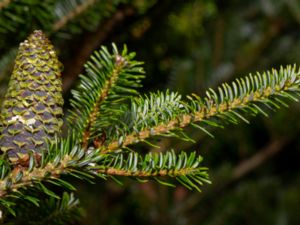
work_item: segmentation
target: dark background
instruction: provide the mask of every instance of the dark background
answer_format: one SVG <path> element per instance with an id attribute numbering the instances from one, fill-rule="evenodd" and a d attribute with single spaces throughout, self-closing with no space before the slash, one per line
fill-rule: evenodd
<path id="1" fill-rule="evenodd" d="M 147 77 L 144 82 L 143 92 L 169 89 L 184 94 L 195 93 L 202 95 L 208 87 L 215 87 L 221 83 L 247 74 L 300 62 L 300 2 L 296 0 L 252 0 L 206 1 L 174 0 L 94 1 L 85 11 L 62 23 L 64 16 L 51 16 L 60 1 L 48 0 L 43 3 L 28 0 L 15 3 L 30 10 L 21 10 L 14 5 L 14 1 L 1 9 L 0 14 L 0 88 L 1 97 L 5 92 L 17 46 L 23 40 L 35 29 L 44 29 L 57 49 L 59 57 L 64 66 L 63 79 L 65 100 L 67 109 L 70 91 L 89 56 L 102 45 L 110 46 L 111 41 L 120 46 L 126 43 L 130 51 L 137 51 L 137 59 L 145 62 Z M 204 165 L 209 167 L 212 184 L 204 187 L 202 193 L 192 192 L 179 185 L 175 188 L 165 187 L 153 182 L 141 184 L 123 178 L 124 185 L 120 186 L 112 181 L 95 180 L 95 185 L 76 180 L 84 218 L 79 224 L 98 224 L 117 225 L 122 224 L 171 225 L 296 225 L 300 224 L 300 176 L 299 172 L 300 146 L 299 136 L 300 132 L 300 103 L 292 103 L 289 108 L 283 108 L 279 111 L 271 112 L 268 118 L 261 115 L 250 120 L 252 124 L 227 125 L 223 130 L 217 129 L 213 131 L 214 139 L 196 130 L 188 128 L 188 133 L 196 140 L 195 144 L 169 139 L 161 139 L 158 143 L 162 149 L 172 149 L 190 151 L 195 150 L 204 157 Z M 8 20 L 7 11 L 20 17 L 20 21 Z M 4 23 L 13 24 L 11 29 L 5 28 Z M 35 2 L 43 6 L 36 7 Z"/>

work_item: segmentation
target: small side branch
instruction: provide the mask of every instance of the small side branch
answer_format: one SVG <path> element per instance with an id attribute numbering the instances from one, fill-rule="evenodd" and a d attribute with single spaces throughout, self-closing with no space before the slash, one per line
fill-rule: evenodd
<path id="1" fill-rule="evenodd" d="M 188 126 L 192 121 L 192 115 L 184 115 L 177 119 L 172 120 L 165 124 L 161 124 L 155 127 L 150 128 L 146 128 L 137 133 L 135 132 L 126 136 L 124 140 L 121 145 L 120 145 L 119 141 L 114 141 L 108 144 L 108 146 L 103 146 L 102 149 L 101 153 L 105 153 L 113 151 L 118 149 L 121 147 L 125 147 L 129 145 L 146 139 L 152 136 L 157 135 L 168 133 L 170 131 L 180 127 L 182 128 Z"/>
<path id="2" fill-rule="evenodd" d="M 44 168 L 34 167 L 31 171 L 27 168 L 20 168 L 16 167 L 13 172 L 10 173 L 8 177 L 7 177 L 3 180 L 0 181 L 0 198 L 6 196 L 11 191 L 16 191 L 21 188 L 24 187 L 32 185 L 35 183 L 40 182 L 46 179 L 57 179 L 62 173 L 66 173 L 70 169 L 67 165 L 72 159 L 69 155 L 65 155 L 65 157 L 61 159 L 61 161 L 60 165 L 55 167 L 51 162 L 47 163 Z M 17 177 L 21 175 L 22 173 L 22 177 L 19 181 Z"/>
<path id="3" fill-rule="evenodd" d="M 111 73 L 110 79 L 106 80 L 106 81 L 103 88 L 100 93 L 98 99 L 95 103 L 91 110 L 91 111 L 88 117 L 88 121 L 85 127 L 83 135 L 82 145 L 85 150 L 88 146 L 88 142 L 90 137 L 90 131 L 96 120 L 99 115 L 99 108 L 101 104 L 107 97 L 112 87 L 115 83 L 119 76 L 121 70 L 123 69 L 124 65 L 123 61 L 116 61 L 115 65 L 117 66 L 114 69 Z"/>
<path id="4" fill-rule="evenodd" d="M 187 112 L 179 112 L 176 117 L 168 121 L 162 121 L 157 125 L 152 127 L 146 126 L 146 128 L 133 127 L 133 132 L 123 136 L 122 138 L 118 137 L 118 140 L 114 140 L 108 143 L 107 146 L 103 146 L 101 150 L 105 153 L 119 149 L 135 143 L 140 142 L 152 136 L 156 136 L 168 133 L 176 129 L 185 127 L 191 124 L 203 130 L 206 130 L 204 128 L 195 123 L 206 121 L 206 122 L 214 118 L 220 118 L 228 122 L 237 123 L 239 119 L 248 122 L 240 113 L 246 111 L 253 114 L 261 113 L 267 115 L 261 108 L 262 105 L 275 108 L 279 108 L 280 105 L 287 106 L 280 98 L 284 97 L 295 101 L 297 100 L 291 93 L 298 94 L 300 89 L 299 87 L 300 73 L 293 67 L 288 66 L 287 69 L 280 68 L 279 75 L 276 69 L 272 71 L 273 75 L 268 72 L 268 78 L 266 74 L 254 76 L 250 75 L 250 76 L 232 83 L 232 87 L 227 84 L 224 84 L 221 89 L 219 86 L 219 95 L 211 89 L 207 92 L 207 96 L 202 99 L 198 98 L 190 102 L 194 106 L 190 106 L 185 102 L 186 106 L 192 108 Z M 218 123 L 212 122 L 208 125 L 216 126 L 220 126 Z"/>
<path id="5" fill-rule="evenodd" d="M 275 140 L 271 142 L 271 143 L 248 159 L 244 161 L 243 161 L 235 168 L 234 169 L 232 176 L 232 180 L 236 180 L 240 179 L 246 175 L 253 171 L 261 165 L 270 158 L 277 154 L 279 152 L 283 150 L 287 142 L 287 140 L 283 139 L 279 139 L 281 140 Z"/>

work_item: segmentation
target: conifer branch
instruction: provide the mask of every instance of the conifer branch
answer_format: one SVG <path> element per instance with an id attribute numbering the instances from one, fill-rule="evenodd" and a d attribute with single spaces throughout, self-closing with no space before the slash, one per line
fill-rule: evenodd
<path id="1" fill-rule="evenodd" d="M 17 39 L 14 41 L 19 41 L 19 38 L 24 38 L 24 33 L 30 32 L 34 26 L 44 30 L 49 30 L 53 23 L 54 17 L 53 13 L 54 9 L 54 1 L 49 1 L 31 0 L 29 1 L 10 1 L 11 3 L 6 5 L 6 7 L 0 10 L 0 32 L 3 36 L 1 38 L 0 45 L 5 49 L 9 49 L 6 43 L 10 43 L 11 39 Z M 21 29 L 26 32 L 18 32 Z M 11 35 L 16 33 L 16 32 L 20 35 Z M 11 34 L 6 36 L 2 34 Z"/>
<path id="2" fill-rule="evenodd" d="M 233 169 L 232 176 L 232 180 L 238 180 L 256 169 L 275 155 L 287 148 L 283 148 L 291 141 L 284 138 L 280 138 L 282 139 L 277 139 L 273 140 L 264 147 L 258 151 L 252 156 L 241 162 Z"/>
<path id="3" fill-rule="evenodd" d="M 87 10 L 90 7 L 98 1 L 96 0 L 86 0 L 82 2 L 81 3 L 81 4 L 76 5 L 74 8 L 65 15 L 59 19 L 59 20 L 55 22 L 52 29 L 54 30 L 52 31 L 57 31 L 61 29 L 63 27 L 70 21 Z M 61 8 L 62 6 L 58 7 Z M 61 12 L 60 14 L 62 14 Z"/>
<path id="4" fill-rule="evenodd" d="M 123 25 L 126 20 L 134 16 L 136 12 L 133 7 L 127 7 L 119 9 L 115 12 L 108 18 L 104 20 L 99 24 L 94 32 L 89 33 L 84 36 L 77 49 L 75 50 L 76 54 L 70 61 L 64 62 L 65 67 L 64 72 L 64 84 L 63 82 L 64 91 L 68 91 L 78 76 L 78 74 L 82 73 L 83 68 L 85 63 L 93 53 L 108 37 L 112 32 Z"/>
<path id="5" fill-rule="evenodd" d="M 100 105 L 101 105 L 103 101 L 105 101 L 109 94 L 109 92 L 117 80 L 120 74 L 120 73 L 126 64 L 126 63 L 122 57 L 123 56 L 117 55 L 116 54 L 116 59 L 115 66 L 111 72 L 111 75 L 109 75 L 109 79 L 105 81 L 105 82 L 102 89 L 99 94 L 98 99 L 94 102 L 94 106 L 92 106 L 91 111 L 87 118 L 88 118 L 88 121 L 84 130 L 83 139 L 82 144 L 85 149 L 88 147 L 88 143 L 90 136 L 91 128 L 95 123 L 96 120 L 98 116 L 101 116 L 99 111 L 100 109 Z"/>
<path id="6" fill-rule="evenodd" d="M 58 224 L 58 222 L 62 222 L 65 223 L 71 221 L 69 220 L 75 221 L 79 220 L 80 216 L 80 213 L 78 209 L 79 203 L 80 203 L 78 199 L 74 197 L 73 193 L 70 194 L 66 192 L 64 192 L 60 200 L 58 200 L 52 197 L 45 202 L 47 208 L 50 212 L 45 216 L 43 218 L 40 222 L 42 224 Z"/>
<path id="7" fill-rule="evenodd" d="M 81 179 L 87 178 L 89 179 L 98 176 L 104 178 L 118 176 L 128 176 L 139 179 L 146 179 L 150 178 L 154 179 L 160 183 L 173 186 L 172 184 L 159 180 L 158 177 L 166 176 L 175 178 L 189 189 L 195 189 L 200 191 L 199 186 L 209 182 L 207 172 L 207 168 L 199 166 L 204 158 L 197 156 L 194 151 L 188 155 L 184 152 L 177 154 L 173 151 L 157 154 L 150 153 L 143 157 L 137 153 L 132 152 L 127 155 L 123 154 L 100 154 L 96 149 L 91 149 L 87 152 L 78 145 L 73 145 L 73 138 L 69 137 L 68 139 L 57 141 L 54 145 L 50 146 L 49 152 L 41 156 L 41 160 L 36 160 L 35 156 L 31 155 L 28 161 L 28 167 L 17 166 L 10 172 L 10 166 L 6 164 L 2 164 L 0 170 L 0 201 L 3 206 L 6 198 L 17 198 L 24 197 L 21 190 L 33 186 L 46 194 L 55 198 L 58 197 L 54 193 L 43 185 L 45 181 L 72 190 L 76 190 L 72 185 L 61 179 L 61 175 L 66 174 L 72 175 Z M 37 203 L 38 200 L 27 196 L 25 199 Z"/>
<path id="8" fill-rule="evenodd" d="M 182 100 L 181 95 L 167 91 L 154 93 L 145 96 L 135 97 L 139 92 L 135 89 L 140 87 L 144 72 L 140 62 L 134 60 L 135 54 L 127 52 L 126 46 L 120 54 L 114 44 L 112 54 L 104 47 L 95 53 L 86 65 L 86 76 L 81 75 L 78 88 L 72 92 L 73 96 L 68 121 L 70 126 L 69 135 L 66 139 L 58 139 L 53 135 L 49 145 L 43 141 L 36 143 L 46 145 L 40 152 L 30 149 L 26 152 L 16 137 L 16 130 L 10 128 L 10 122 L 15 122 L 15 118 L 20 118 L 18 110 L 10 110 L 11 101 L 7 100 L 5 111 L 16 113 L 12 118 L 3 116 L 4 131 L 8 127 L 7 134 L 2 131 L 2 136 L 9 136 L 11 142 L 15 145 L 10 149 L 5 149 L 6 140 L 0 143 L 3 153 L 0 162 L 0 204 L 13 212 L 12 207 L 16 199 L 26 200 L 38 206 L 39 199 L 24 190 L 29 188 L 57 199 L 60 197 L 45 186 L 46 182 L 71 190 L 76 189 L 62 178 L 63 174 L 71 175 L 81 179 L 91 179 L 95 177 L 116 179 L 120 176 L 131 177 L 143 182 L 151 178 L 162 184 L 175 186 L 160 178 L 169 177 L 174 178 L 188 188 L 200 191 L 199 187 L 205 183 L 209 183 L 207 168 L 201 166 L 202 157 L 193 152 L 189 154 L 183 152 L 176 154 L 173 150 L 157 154 L 150 153 L 143 155 L 135 152 L 123 150 L 127 146 L 157 135 L 163 136 L 175 136 L 182 135 L 182 139 L 190 139 L 184 133 L 180 133 L 184 127 L 191 125 L 208 133 L 206 126 L 221 127 L 224 122 L 237 123 L 241 120 L 249 122 L 241 113 L 255 115 L 259 113 L 267 115 L 263 110 L 265 106 L 274 109 L 287 105 L 285 99 L 297 101 L 300 91 L 300 69 L 290 66 L 254 75 L 250 75 L 234 81 L 230 85 L 226 83 L 218 87 L 216 91 L 209 89 L 203 99 L 195 95 L 187 96 L 187 100 Z M 8 94 L 12 98 L 16 96 L 16 105 L 25 104 L 23 111 L 28 112 L 27 104 L 17 85 L 30 86 L 32 79 L 20 82 L 20 74 L 29 74 L 36 69 L 43 71 L 49 62 L 35 60 L 31 58 L 43 58 L 48 54 L 55 56 L 54 50 L 45 43 L 39 41 L 45 39 L 41 32 L 37 31 L 32 38 L 39 40 L 22 44 L 25 49 L 21 48 L 21 54 L 16 62 L 16 71 L 13 75 L 13 83 L 10 87 Z M 9 162 L 9 150 L 16 149 L 15 144 L 19 147 L 23 157 L 13 162 Z M 58 96 L 62 93 L 59 87 L 52 105 L 58 102 L 62 105 L 62 101 Z M 18 64 L 33 67 L 20 72 Z M 59 68 L 57 58 L 52 63 L 56 72 Z M 54 113 L 54 120 L 61 116 L 61 109 Z M 101 135 L 107 135 L 101 144 L 97 141 Z M 48 46 L 44 55 L 37 50 Z M 39 92 L 30 93 L 30 96 L 43 93 L 38 88 Z M 54 83 L 58 81 L 58 76 L 52 76 Z M 34 136 L 30 134 L 28 139 L 32 140 Z M 45 89 L 51 89 L 51 85 L 47 85 Z M 41 77 L 41 72 L 35 77 Z M 39 116 L 33 115 L 33 120 Z M 46 65 L 41 67 L 41 62 Z M 40 83 L 35 86 L 41 87 Z M 24 123 L 22 118 L 19 122 Z"/>
<path id="9" fill-rule="evenodd" d="M 138 132 L 138 133 L 134 132 L 131 134 L 125 136 L 124 140 L 121 145 L 119 140 L 112 141 L 112 142 L 107 145 L 109 146 L 104 146 L 102 147 L 103 151 L 101 151 L 101 153 L 105 153 L 113 151 L 127 146 L 135 143 L 140 142 L 152 136 L 161 135 L 169 132 L 170 131 L 180 128 L 186 127 L 187 126 L 192 122 L 193 116 L 191 115 L 185 114 L 187 115 L 183 115 L 179 116 L 182 117 L 177 119 L 177 118 L 167 122 L 166 124 L 160 124 L 157 126 L 149 128 L 144 129 Z"/>
<path id="10" fill-rule="evenodd" d="M 47 163 L 44 167 L 35 167 L 31 169 L 25 168 L 15 168 L 5 179 L 1 180 L 0 181 L 0 197 L 2 197 L 8 194 L 10 190 L 17 190 L 23 187 L 30 186 L 37 182 L 43 181 L 45 179 L 56 179 L 63 173 L 67 173 L 69 169 L 67 165 L 72 159 L 68 154 L 61 159 L 60 164 L 59 166 L 54 166 L 52 162 Z"/>
<path id="11" fill-rule="evenodd" d="M 71 221 L 79 221 L 82 217 L 82 211 L 81 211 L 79 199 L 75 198 L 74 193 L 63 192 L 62 195 L 59 195 L 59 199 L 52 197 L 45 196 L 41 197 L 40 193 L 33 193 L 29 191 L 29 193 L 35 196 L 31 198 L 34 202 L 25 201 L 21 199 L 16 199 L 16 205 L 17 211 L 15 217 L 10 217 L 8 214 L 3 217 L 9 217 L 10 224 L 28 224 L 28 220 L 32 224 L 46 225 L 49 224 L 65 224 Z M 37 200 L 37 202 L 34 201 Z"/>
<path id="12" fill-rule="evenodd" d="M 171 186 L 174 186 L 167 182 L 160 180 L 159 177 L 170 177 L 175 178 L 189 189 L 195 189 L 200 191 L 199 186 L 205 183 L 211 183 L 208 179 L 207 168 L 199 166 L 203 159 L 201 156 L 197 156 L 195 152 L 193 152 L 188 155 L 184 151 L 177 155 L 173 150 L 162 153 L 149 153 L 143 156 L 135 152 L 131 152 L 127 155 L 123 153 L 113 154 L 107 154 L 105 160 L 99 165 L 94 167 L 98 174 L 109 176 L 107 177 L 122 176 L 135 178 L 141 181 L 146 181 L 142 179 L 154 179 L 160 183 Z"/>
<path id="13" fill-rule="evenodd" d="M 136 109 L 136 105 L 130 114 L 136 115 L 128 120 L 133 120 L 132 124 L 144 124 L 138 126 L 118 128 L 126 131 L 122 132 L 117 130 L 114 132 L 122 134 L 114 140 L 109 141 L 107 145 L 102 147 L 103 152 L 110 152 L 144 140 L 152 136 L 167 134 L 171 131 L 191 125 L 204 131 L 210 134 L 200 123 L 207 125 L 219 127 L 222 126 L 216 119 L 220 118 L 224 122 L 230 122 L 236 124 L 240 120 L 247 122 L 249 121 L 239 113 L 244 112 L 255 115 L 259 113 L 266 115 L 262 107 L 266 106 L 273 109 L 279 108 L 281 105 L 286 106 L 288 105 L 282 101 L 283 98 L 298 101 L 293 95 L 299 95 L 300 87 L 300 70 L 293 66 L 288 66 L 285 68 L 281 67 L 279 71 L 274 70 L 261 74 L 252 75 L 236 80 L 230 85 L 226 83 L 217 88 L 218 92 L 210 89 L 206 93 L 206 97 L 202 98 L 195 96 L 189 97 L 190 102 L 185 102 L 181 101 L 181 105 L 176 112 L 171 108 L 167 108 L 165 114 L 172 113 L 177 115 L 166 119 L 160 116 L 158 116 L 150 119 L 155 121 L 154 125 L 143 118 L 135 119 L 139 113 L 144 110 L 147 114 L 155 102 L 146 106 L 140 103 L 140 109 Z M 126 130 L 132 130 L 131 134 Z M 146 100 L 140 100 L 142 103 Z"/>
<path id="14" fill-rule="evenodd" d="M 96 171 L 101 174 L 105 174 L 115 176 L 119 176 L 136 177 L 145 178 L 150 177 L 169 176 L 173 177 L 186 175 L 191 174 L 196 170 L 191 168 L 178 170 L 177 171 L 161 170 L 155 172 L 139 171 L 134 171 L 134 172 L 126 170 L 112 168 L 108 168 L 106 169 L 100 169 Z"/>
<path id="15" fill-rule="evenodd" d="M 60 179 L 61 174 L 69 174 L 81 179 L 89 179 L 95 176 L 95 173 L 93 176 L 89 165 L 95 163 L 104 158 L 104 156 L 100 156 L 97 150 L 87 152 L 76 144 L 76 137 L 71 136 L 66 139 L 56 140 L 55 143 L 50 146 L 48 152 L 43 154 L 38 160 L 35 155 L 30 155 L 26 165 L 21 165 L 15 166 L 11 171 L 11 166 L 6 163 L 1 165 L 0 170 L 0 202 L 5 201 L 4 197 L 9 197 L 18 198 L 23 195 L 20 189 L 25 189 L 31 186 L 33 186 L 48 195 L 53 197 L 57 197 L 54 193 L 46 188 L 41 182 L 48 182 L 72 190 L 76 190 L 72 185 L 65 181 Z"/>
<path id="16" fill-rule="evenodd" d="M 93 137 L 102 133 L 103 126 L 110 126 L 112 121 L 121 113 L 120 107 L 121 103 L 125 100 L 139 93 L 134 89 L 140 86 L 141 79 L 144 77 L 143 70 L 140 66 L 141 63 L 133 60 L 134 54 L 128 54 L 125 46 L 121 54 L 113 44 L 113 54 L 110 54 L 106 48 L 103 48 L 92 56 L 90 61 L 85 65 L 87 76 L 80 75 L 81 79 L 78 88 L 72 91 L 73 97 L 71 100 L 72 109 L 70 110 L 70 114 L 67 119 L 71 128 L 75 129 L 84 147 L 88 147 L 88 142 L 91 136 Z M 74 125 L 73 121 L 77 121 Z"/>

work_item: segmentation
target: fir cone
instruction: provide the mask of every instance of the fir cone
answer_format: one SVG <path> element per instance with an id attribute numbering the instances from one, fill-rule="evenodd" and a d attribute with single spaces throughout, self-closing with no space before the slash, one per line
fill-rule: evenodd
<path id="1" fill-rule="evenodd" d="M 20 159 L 29 152 L 40 154 L 47 147 L 47 142 L 52 140 L 60 133 L 63 113 L 62 109 L 63 103 L 60 65 L 53 47 L 45 35 L 40 31 L 36 31 L 26 40 L 20 44 L 19 49 L 14 68 L 6 95 L 1 109 L 0 138 L 0 148 L 2 152 L 6 152 L 12 161 Z"/>

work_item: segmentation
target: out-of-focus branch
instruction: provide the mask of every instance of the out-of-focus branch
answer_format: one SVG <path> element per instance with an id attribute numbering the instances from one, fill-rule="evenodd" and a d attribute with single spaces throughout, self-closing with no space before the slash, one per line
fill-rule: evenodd
<path id="1" fill-rule="evenodd" d="M 262 55 L 266 48 L 270 46 L 270 45 L 273 39 L 277 37 L 280 32 L 284 27 L 284 23 L 281 19 L 277 18 L 273 18 L 270 22 L 270 26 L 264 31 L 260 38 L 257 42 L 253 43 L 251 47 L 247 48 L 247 51 L 241 51 L 236 55 L 235 62 L 235 73 L 238 74 L 255 64 L 260 57 L 258 56 Z M 247 55 L 247 60 L 246 60 L 241 56 L 243 55 Z"/>
<path id="2" fill-rule="evenodd" d="M 69 12 L 68 14 L 64 16 L 53 25 L 53 31 L 56 31 L 60 29 L 65 26 L 65 24 L 69 22 L 70 20 L 74 19 L 74 18 L 82 13 L 95 3 L 98 0 L 87 0 L 82 4 L 75 7 L 73 11 Z M 1 9 L 1 4 L 0 7 Z"/>
<path id="3" fill-rule="evenodd" d="M 64 73 L 63 88 L 66 92 L 70 88 L 74 80 L 74 76 L 79 75 L 82 71 L 84 63 L 88 60 L 88 58 L 96 48 L 100 46 L 100 45 L 110 34 L 116 27 L 121 25 L 126 19 L 134 15 L 136 10 L 129 6 L 122 9 L 117 10 L 111 17 L 100 25 L 96 31 L 89 34 L 86 34 L 80 46 L 76 52 L 76 54 L 71 61 L 67 62 L 65 66 L 66 69 Z"/>
<path id="4" fill-rule="evenodd" d="M 242 162 L 234 168 L 232 175 L 232 180 L 236 180 L 240 179 L 256 169 L 257 168 L 264 163 L 273 156 L 280 152 L 280 151 L 284 149 L 284 147 L 287 143 L 287 140 L 283 139 L 278 139 L 280 140 L 275 140 L 271 142 L 265 147 L 248 159 Z"/>
<path id="5" fill-rule="evenodd" d="M 214 202 L 216 198 L 217 198 L 229 188 L 231 188 L 236 185 L 239 181 L 265 163 L 271 158 L 280 152 L 284 150 L 286 146 L 291 142 L 285 139 L 277 139 L 269 142 L 268 144 L 247 160 L 243 161 L 234 168 L 233 169 L 231 174 L 227 177 L 221 180 L 215 180 L 213 183 L 213 187 L 210 187 L 210 191 L 204 195 L 196 195 L 194 194 L 177 208 L 176 211 L 179 213 L 183 213 L 195 208 L 197 204 L 201 201 L 205 201 L 205 204 L 210 205 Z"/>
<path id="6" fill-rule="evenodd" d="M 127 30 L 129 26 L 136 22 L 145 20 L 159 22 L 163 21 L 168 14 L 167 12 L 171 11 L 175 6 L 178 7 L 178 4 L 185 4 L 193 0 L 180 1 L 182 0 L 166 0 L 164 1 L 158 1 L 149 8 L 146 12 L 142 14 L 138 14 L 135 8 L 129 5 L 122 8 L 118 10 L 109 18 L 100 25 L 95 32 L 90 33 L 85 35 L 79 46 L 75 52 L 76 54 L 70 61 L 64 63 L 65 67 L 64 78 L 63 84 L 64 92 L 68 91 L 72 85 L 75 77 L 79 75 L 82 71 L 84 64 L 95 49 L 99 48 L 100 45 L 112 35 L 120 33 L 120 31 Z M 146 31 L 150 29 L 152 25 L 150 25 L 143 31 L 143 35 L 145 35 Z M 117 31 L 116 27 L 120 28 Z"/>
<path id="7" fill-rule="evenodd" d="M 2 0 L 0 3 L 0 10 L 6 7 L 10 4 L 12 0 Z"/>

